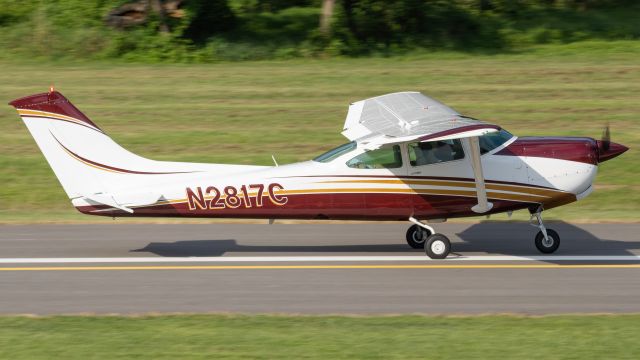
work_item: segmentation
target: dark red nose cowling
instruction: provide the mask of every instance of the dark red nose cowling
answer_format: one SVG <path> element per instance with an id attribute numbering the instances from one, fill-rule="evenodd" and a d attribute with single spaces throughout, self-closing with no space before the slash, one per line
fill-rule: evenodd
<path id="1" fill-rule="evenodd" d="M 598 139 L 597 143 L 598 151 L 598 162 L 603 162 L 609 160 L 618 156 L 630 149 L 623 145 L 612 142 L 603 141 Z"/>
<path id="2" fill-rule="evenodd" d="M 521 137 L 494 155 L 526 156 L 559 159 L 585 163 L 595 165 L 618 156 L 629 149 L 625 146 L 605 140 L 596 140 L 592 138 L 580 137 Z"/>

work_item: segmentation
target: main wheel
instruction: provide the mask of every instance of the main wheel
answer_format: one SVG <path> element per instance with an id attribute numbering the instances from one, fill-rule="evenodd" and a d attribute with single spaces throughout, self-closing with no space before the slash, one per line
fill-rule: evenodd
<path id="1" fill-rule="evenodd" d="M 431 235 L 430 231 L 420 226 L 416 225 L 412 225 L 408 230 L 406 234 L 406 241 L 412 248 L 417 249 L 423 249 L 425 245 L 427 238 Z"/>
<path id="2" fill-rule="evenodd" d="M 443 259 L 447 257 L 450 252 L 451 248 L 451 244 L 448 238 L 441 234 L 436 233 L 428 237 L 426 243 L 425 247 L 425 251 L 426 255 L 433 259 Z"/>
<path id="3" fill-rule="evenodd" d="M 545 240 L 544 235 L 540 230 L 535 237 L 535 244 L 538 250 L 543 253 L 548 254 L 555 252 L 558 248 L 560 244 L 560 238 L 557 232 L 551 229 L 546 230 L 548 236 L 548 240 Z"/>

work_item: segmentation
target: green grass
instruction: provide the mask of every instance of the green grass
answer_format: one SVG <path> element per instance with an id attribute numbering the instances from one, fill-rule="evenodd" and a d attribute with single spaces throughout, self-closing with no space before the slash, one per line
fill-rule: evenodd
<path id="1" fill-rule="evenodd" d="M 418 54 L 401 58 L 348 59 L 226 63 L 207 65 L 146 65 L 87 63 L 0 62 L 0 93 L 5 101 L 47 89 L 51 82 L 119 143 L 136 153 L 159 160 L 260 164 L 271 164 L 271 153 L 282 163 L 305 160 L 346 141 L 340 134 L 349 102 L 394 91 L 417 90 L 433 96 L 466 114 L 502 125 L 516 135 L 563 135 L 599 137 L 606 122 L 610 122 L 613 140 L 631 147 L 630 152 L 601 166 L 595 194 L 580 202 L 549 211 L 547 217 L 576 221 L 586 220 L 640 221 L 640 78 L 640 41 L 616 42 L 586 42 L 579 46 L 545 45 L 524 53 L 490 56 L 476 56 L 454 53 Z M 27 222 L 112 221 L 76 214 L 26 129 L 12 108 L 3 105 L 0 109 L 0 223 Z"/>
<path id="2" fill-rule="evenodd" d="M 303 359 L 583 359 L 637 359 L 640 349 L 640 315 L 556 316 L 534 317 L 499 316 L 451 317 L 395 316 L 379 317 L 301 316 L 174 315 L 170 316 L 119 317 L 111 316 L 83 317 L 79 316 L 31 317 L 0 317 L 0 359 L 84 359 L 88 358 L 211 359 L 269 359 L 280 358 Z"/>

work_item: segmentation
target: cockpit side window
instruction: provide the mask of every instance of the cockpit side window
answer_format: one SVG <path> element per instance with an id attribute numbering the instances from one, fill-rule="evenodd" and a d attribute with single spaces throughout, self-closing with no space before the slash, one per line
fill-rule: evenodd
<path id="1" fill-rule="evenodd" d="M 452 140 L 447 140 L 428 142 L 423 142 L 413 143 L 408 145 L 410 164 L 413 166 L 421 166 L 445 162 L 462 159 L 464 158 L 464 153 L 462 145 L 459 139 L 450 139 Z"/>
<path id="2" fill-rule="evenodd" d="M 346 165 L 351 168 L 366 169 L 382 169 L 386 168 L 389 169 L 402 167 L 402 157 L 400 147 L 398 144 L 391 147 L 380 148 L 375 150 L 367 151 L 353 158 L 346 162 Z"/>

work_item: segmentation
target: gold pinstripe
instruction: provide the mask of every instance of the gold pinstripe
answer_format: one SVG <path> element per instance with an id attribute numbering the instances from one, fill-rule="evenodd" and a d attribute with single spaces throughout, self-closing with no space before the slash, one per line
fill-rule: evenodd
<path id="1" fill-rule="evenodd" d="M 475 188 L 475 183 L 473 182 L 442 180 L 411 180 L 389 179 L 385 179 L 383 180 L 339 180 L 323 181 L 319 183 L 361 183 L 384 184 L 396 184 L 419 185 L 445 186 L 450 187 L 456 187 Z M 557 190 L 536 188 L 524 185 L 498 184 L 486 183 L 485 187 L 490 190 L 507 191 L 523 193 L 533 195 L 537 195 L 546 197 L 550 197 L 556 194 L 565 192 Z"/>
<path id="2" fill-rule="evenodd" d="M 43 116 L 61 120 L 64 120 L 74 122 L 74 123 L 86 126 L 94 127 L 87 123 L 78 119 L 64 115 L 48 112 L 35 110 L 21 109 L 17 109 L 20 116 L 27 116 L 31 115 L 34 116 Z"/>
<path id="3" fill-rule="evenodd" d="M 391 189 L 377 188 L 343 188 L 339 189 L 319 189 L 297 190 L 286 190 L 279 192 L 279 194 L 286 195 L 306 194 L 325 193 L 397 193 L 408 194 L 431 195 L 447 195 L 471 197 L 476 197 L 477 195 L 475 191 L 440 189 L 403 189 L 395 188 Z M 488 192 L 487 194 L 489 198 L 530 202 L 539 202 L 548 197 L 545 196 L 525 194 L 521 195 L 517 194 L 508 194 L 504 193 Z"/>

